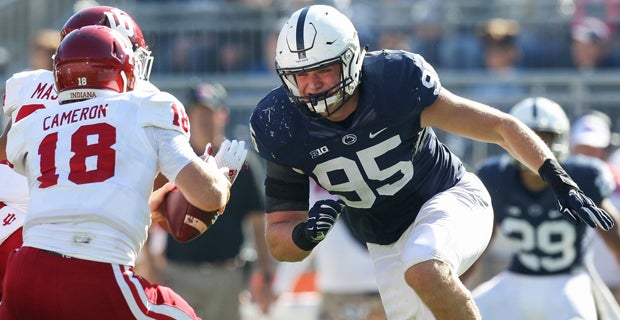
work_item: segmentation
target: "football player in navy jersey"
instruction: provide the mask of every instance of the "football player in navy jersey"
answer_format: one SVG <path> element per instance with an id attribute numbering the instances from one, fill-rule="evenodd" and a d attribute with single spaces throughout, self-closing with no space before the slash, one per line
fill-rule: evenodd
<path id="1" fill-rule="evenodd" d="M 572 224 L 558 211 L 556 198 L 552 188 L 535 173 L 518 163 L 508 154 L 487 159 L 479 168 L 478 175 L 491 193 L 497 229 L 517 246 L 507 269 L 473 290 L 473 295 L 484 319 L 590 319 L 597 320 L 597 315 L 591 281 L 584 264 L 585 253 L 593 233 L 583 224 Z M 612 173 L 604 162 L 595 158 L 583 156 L 567 157 L 569 152 L 568 138 L 570 126 L 569 121 L 560 105 L 544 97 L 529 97 L 516 104 L 510 113 L 530 127 L 546 142 L 567 171 L 591 199 L 617 220 L 618 213 L 608 197 L 616 186 Z M 614 226 L 610 232 L 596 229 L 620 261 L 620 236 L 618 227 Z"/>
<path id="2" fill-rule="evenodd" d="M 341 210 L 356 237 L 366 242 L 373 260 L 380 293 L 389 319 L 480 319 L 480 314 L 469 292 L 457 277 L 470 267 L 486 248 L 492 232 L 493 215 L 489 193 L 475 175 L 466 171 L 459 158 L 437 139 L 432 127 L 482 141 L 499 144 L 533 171 L 538 171 L 556 192 L 562 212 L 574 220 L 607 230 L 613 226 L 613 220 L 586 196 L 560 166 L 551 151 L 535 133 L 514 117 L 490 107 L 453 94 L 441 86 L 435 70 L 418 54 L 395 50 L 368 52 L 360 46 L 356 30 L 348 18 L 333 8 L 325 5 L 311 5 L 294 12 L 282 28 L 277 42 L 275 64 L 283 85 L 273 90 L 259 102 L 250 119 L 250 128 L 255 148 L 267 161 L 266 195 L 267 223 L 266 236 L 272 255 L 281 261 L 301 261 L 324 239 Z M 308 209 L 308 176 L 340 200 L 320 200 Z"/>

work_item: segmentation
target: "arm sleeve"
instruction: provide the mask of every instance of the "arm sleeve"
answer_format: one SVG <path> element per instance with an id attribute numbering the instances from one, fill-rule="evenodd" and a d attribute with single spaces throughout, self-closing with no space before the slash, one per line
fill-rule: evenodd
<path id="1" fill-rule="evenodd" d="M 269 213 L 277 211 L 303 211 L 308 210 L 309 184 L 309 179 L 307 176 L 297 173 L 290 168 L 280 165 L 267 160 L 267 175 L 265 183 L 266 207 L 266 212 Z"/>
<path id="2" fill-rule="evenodd" d="M 155 147 L 157 152 L 159 161 L 158 166 L 161 172 L 169 181 L 174 182 L 177 175 L 184 167 L 194 160 L 199 158 L 192 149 L 184 134 L 177 131 L 163 129 L 155 127 L 147 127 L 145 130 L 147 136 Z"/>

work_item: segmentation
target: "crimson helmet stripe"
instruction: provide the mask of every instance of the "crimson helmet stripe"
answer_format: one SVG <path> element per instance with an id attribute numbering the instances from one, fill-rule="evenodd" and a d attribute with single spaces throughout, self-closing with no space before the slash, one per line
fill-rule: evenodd
<path id="1" fill-rule="evenodd" d="M 306 16 L 308 11 L 310 7 L 308 6 L 303 9 L 300 13 L 299 18 L 297 22 L 296 33 L 296 42 L 297 46 L 298 56 L 299 59 L 306 58 L 306 56 L 304 44 L 304 25 L 306 20 Z"/>

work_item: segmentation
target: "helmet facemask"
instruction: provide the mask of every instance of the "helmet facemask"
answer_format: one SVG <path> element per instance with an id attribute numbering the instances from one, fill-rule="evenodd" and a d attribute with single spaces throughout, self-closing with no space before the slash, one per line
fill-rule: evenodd
<path id="1" fill-rule="evenodd" d="M 275 67 L 291 101 L 297 105 L 304 112 L 314 117 L 328 117 L 339 110 L 355 92 L 360 82 L 363 61 L 366 50 L 360 47 L 357 32 L 348 18 L 343 15 L 332 7 L 321 5 L 313 5 L 299 10 L 295 12 L 283 27 L 278 38 Z M 296 78 L 298 74 L 313 71 L 337 64 L 340 66 L 340 81 L 333 86 L 320 93 L 303 96 L 299 89 Z"/>
<path id="2" fill-rule="evenodd" d="M 149 50 L 145 48 L 141 47 L 136 47 L 134 44 L 134 50 L 135 68 L 134 70 L 136 78 L 147 81 L 149 80 L 154 58 Z"/>
<path id="3" fill-rule="evenodd" d="M 289 98 L 303 109 L 307 108 L 311 115 L 317 117 L 328 117 L 338 111 L 353 94 L 359 83 L 359 76 L 357 79 L 351 73 L 351 65 L 355 63 L 353 60 L 356 56 L 351 48 L 348 48 L 343 54 L 334 59 L 322 62 L 309 66 L 298 68 L 281 68 L 276 64 L 276 69 L 289 94 Z M 330 66 L 340 64 L 340 81 L 333 86 L 317 94 L 301 95 L 297 84 L 296 77 L 297 74 L 313 71 Z"/>

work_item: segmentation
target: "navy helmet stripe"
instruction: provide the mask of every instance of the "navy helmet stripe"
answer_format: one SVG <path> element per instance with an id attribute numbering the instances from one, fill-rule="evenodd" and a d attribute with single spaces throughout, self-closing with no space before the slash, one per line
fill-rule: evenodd
<path id="1" fill-rule="evenodd" d="M 306 6 L 301 12 L 298 19 L 296 29 L 296 41 L 298 54 L 298 58 L 305 58 L 306 56 L 304 45 L 304 27 L 307 13 L 309 9 L 309 6 Z"/>

